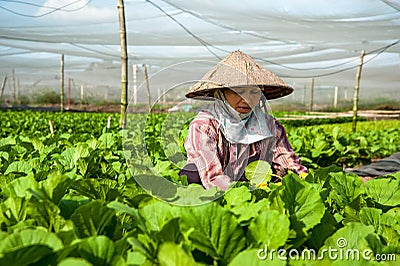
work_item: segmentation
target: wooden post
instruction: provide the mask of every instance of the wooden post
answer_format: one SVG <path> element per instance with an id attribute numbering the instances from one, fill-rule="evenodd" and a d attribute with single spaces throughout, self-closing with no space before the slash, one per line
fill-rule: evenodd
<path id="1" fill-rule="evenodd" d="M 64 108 L 64 54 L 61 55 L 60 79 L 60 112 L 63 112 Z"/>
<path id="2" fill-rule="evenodd" d="M 16 100 L 19 105 L 20 103 L 19 94 L 20 86 L 20 82 L 19 78 L 16 78 Z"/>
<path id="3" fill-rule="evenodd" d="M 127 91 L 128 85 L 128 59 L 127 50 L 126 29 L 125 22 L 124 1 L 122 0 L 118 0 L 118 11 L 119 17 L 120 35 L 121 57 L 121 102 L 120 125 L 121 129 L 126 127 L 126 113 L 127 107 L 128 89 Z"/>
<path id="4" fill-rule="evenodd" d="M 84 87 L 85 86 L 81 85 L 80 90 L 80 101 L 81 107 L 83 105 L 84 101 Z"/>
<path id="5" fill-rule="evenodd" d="M 52 120 L 49 120 L 49 124 L 51 135 L 54 135 L 54 129 L 53 125 Z"/>
<path id="6" fill-rule="evenodd" d="M 336 86 L 334 92 L 334 103 L 333 104 L 334 108 L 337 108 L 338 94 L 338 86 Z"/>
<path id="7" fill-rule="evenodd" d="M 138 68 L 136 64 L 134 64 L 133 67 L 133 102 L 135 106 L 137 103 L 137 76 Z"/>
<path id="8" fill-rule="evenodd" d="M 309 110 L 310 112 L 313 111 L 313 102 L 314 86 L 314 78 L 312 78 L 310 93 L 310 103 Z"/>
<path id="9" fill-rule="evenodd" d="M 358 104 L 359 98 L 359 86 L 361 75 L 362 68 L 363 64 L 363 60 L 365 53 L 364 49 L 363 51 L 362 49 L 360 57 L 360 61 L 358 67 L 356 78 L 356 84 L 354 90 L 353 109 L 353 120 L 352 131 L 356 133 L 357 121 Z"/>
<path id="10" fill-rule="evenodd" d="M 167 96 L 167 93 L 165 92 L 163 93 L 163 97 L 162 101 L 165 106 L 167 102 L 166 94 Z"/>
<path id="11" fill-rule="evenodd" d="M 7 78 L 7 76 L 8 75 L 4 76 L 1 87 L 0 101 L 2 98 L 4 93 L 4 89 L 6 84 Z"/>
<path id="12" fill-rule="evenodd" d="M 12 89 L 13 89 L 12 91 L 13 101 L 16 102 L 16 88 L 15 75 L 15 71 L 13 67 L 12 69 Z"/>
<path id="13" fill-rule="evenodd" d="M 67 99 L 67 109 L 70 109 L 70 105 L 71 91 L 71 78 L 68 78 L 68 84 Z"/>
<path id="14" fill-rule="evenodd" d="M 151 98 L 149 84 L 147 69 L 146 65 L 144 63 L 143 66 L 144 72 L 146 83 L 146 88 L 148 99 L 148 103 L 149 113 L 151 110 Z"/>
<path id="15" fill-rule="evenodd" d="M 110 129 L 111 128 L 111 124 L 112 116 L 109 116 L 108 119 L 107 124 L 107 128 Z"/>

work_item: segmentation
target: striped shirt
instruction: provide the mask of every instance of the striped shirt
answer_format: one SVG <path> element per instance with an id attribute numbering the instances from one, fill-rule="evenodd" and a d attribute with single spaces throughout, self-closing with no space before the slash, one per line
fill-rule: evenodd
<path id="1" fill-rule="evenodd" d="M 275 126 L 275 138 L 268 138 L 248 145 L 231 143 L 227 141 L 219 128 L 219 123 L 210 113 L 202 111 L 196 117 L 190 124 L 187 138 L 184 145 L 187 153 L 187 164 L 191 163 L 195 165 L 203 185 L 206 189 L 216 186 L 225 191 L 233 181 L 242 180 L 246 180 L 244 174 L 244 168 L 251 162 L 255 160 L 263 160 L 268 161 L 271 165 L 275 174 L 282 176 L 290 170 L 298 174 L 307 173 L 307 169 L 301 163 L 300 159 L 294 152 L 287 138 L 285 128 L 274 118 Z"/>

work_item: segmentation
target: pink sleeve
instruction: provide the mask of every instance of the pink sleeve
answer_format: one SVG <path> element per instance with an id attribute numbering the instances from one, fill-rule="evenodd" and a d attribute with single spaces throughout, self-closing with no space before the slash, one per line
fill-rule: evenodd
<path id="1" fill-rule="evenodd" d="M 188 163 L 194 163 L 198 169 L 199 175 L 203 185 L 206 189 L 216 186 L 222 190 L 226 190 L 231 183 L 231 179 L 226 175 L 224 175 L 218 151 L 218 134 L 210 119 L 200 119 L 196 118 L 189 126 L 188 134 L 184 145 L 186 150 Z"/>
<path id="2" fill-rule="evenodd" d="M 299 157 L 295 154 L 287 138 L 286 132 L 283 126 L 276 120 L 276 133 L 277 141 L 274 153 L 273 166 L 277 174 L 282 176 L 289 170 L 290 170 L 300 175 L 308 172 L 307 168 L 301 165 L 301 161 Z"/>

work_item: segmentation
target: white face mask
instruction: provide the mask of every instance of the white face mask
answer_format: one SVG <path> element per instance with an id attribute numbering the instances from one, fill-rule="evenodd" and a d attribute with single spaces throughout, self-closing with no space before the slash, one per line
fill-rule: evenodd
<path id="1" fill-rule="evenodd" d="M 224 93 L 222 91 L 218 90 L 216 90 L 215 93 L 215 98 L 223 101 L 223 102 L 226 106 L 226 111 L 234 117 L 236 117 L 243 120 L 244 119 L 248 118 L 252 113 L 252 111 L 245 113 L 244 114 L 237 111 L 230 105 L 226 98 Z"/>
<path id="2" fill-rule="evenodd" d="M 239 113 L 224 100 L 223 92 L 216 92 L 216 99 L 214 103 L 208 111 L 216 118 L 220 125 L 221 130 L 227 140 L 232 143 L 250 144 L 273 136 L 270 123 L 267 123 L 267 118 L 258 105 L 249 113 L 243 114 Z"/>
<path id="3" fill-rule="evenodd" d="M 226 101 L 223 102 L 225 103 L 227 108 L 230 109 L 229 111 L 234 114 L 240 118 L 240 119 L 245 120 L 248 118 L 249 118 L 253 111 L 251 111 L 247 113 L 241 113 L 237 111 Z"/>

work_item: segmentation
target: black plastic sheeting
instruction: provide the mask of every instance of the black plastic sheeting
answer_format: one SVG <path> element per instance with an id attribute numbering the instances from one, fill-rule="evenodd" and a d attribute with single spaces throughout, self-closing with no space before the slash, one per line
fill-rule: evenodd
<path id="1" fill-rule="evenodd" d="M 398 172 L 400 172 L 400 152 L 397 152 L 389 157 L 382 159 L 376 161 L 368 165 L 361 166 L 356 169 L 352 169 L 350 172 L 354 173 L 360 176 L 368 176 L 372 177 L 381 176 Z"/>

